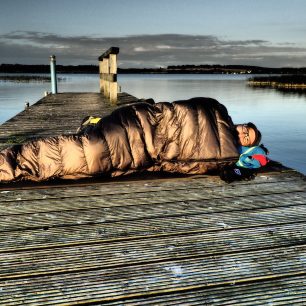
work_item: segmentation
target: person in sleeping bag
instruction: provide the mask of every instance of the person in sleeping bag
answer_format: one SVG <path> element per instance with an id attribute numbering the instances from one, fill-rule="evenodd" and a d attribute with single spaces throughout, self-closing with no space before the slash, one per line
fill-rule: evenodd
<path id="1" fill-rule="evenodd" d="M 52 137 L 39 138 L 10 147 L 0 152 L 0 182 L 11 182 L 23 180 L 42 181 L 57 179 L 75 179 L 93 177 L 113 177 L 143 171 L 173 172 L 186 174 L 225 173 L 224 169 L 229 165 L 235 165 L 242 153 L 240 146 L 247 147 L 258 146 L 262 135 L 253 123 L 235 125 L 232 121 L 225 106 L 212 98 L 197 97 L 192 99 L 166 102 L 143 101 L 120 107 L 105 117 L 86 118 L 77 133 L 66 135 L 56 135 Z"/>

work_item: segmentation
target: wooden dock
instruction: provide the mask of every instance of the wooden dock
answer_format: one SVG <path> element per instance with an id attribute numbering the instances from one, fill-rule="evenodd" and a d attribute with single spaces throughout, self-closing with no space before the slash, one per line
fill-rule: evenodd
<path id="1" fill-rule="evenodd" d="M 269 171 L 258 174 L 254 181 L 228 184 L 213 176 L 163 177 L 159 175 L 141 176 L 105 181 L 98 180 L 29 185 L 1 185 L 0 254 L 0 305 L 202 305 L 306 305 L 306 184 L 304 175 L 276 164 Z M 66 93 L 48 96 L 4 124 L 0 128 L 1 148 L 33 137 L 75 132 L 84 116 L 108 114 L 114 107 L 99 94 L 87 93 L 77 94 Z M 124 93 L 119 95 L 118 104 L 133 102 L 136 98 Z"/>

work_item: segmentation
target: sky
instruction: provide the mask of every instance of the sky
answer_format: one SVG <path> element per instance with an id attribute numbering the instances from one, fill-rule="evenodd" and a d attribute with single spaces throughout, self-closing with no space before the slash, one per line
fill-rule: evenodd
<path id="1" fill-rule="evenodd" d="M 56 55 L 58 64 L 69 65 L 98 64 L 98 57 L 111 46 L 119 47 L 118 64 L 121 68 L 142 67 L 165 67 L 172 65 L 194 64 L 251 65 L 270 67 L 306 67 L 306 0 L 300 0 L 51 0 L 0 0 L 0 63 L 15 64 L 49 64 L 49 55 Z"/>

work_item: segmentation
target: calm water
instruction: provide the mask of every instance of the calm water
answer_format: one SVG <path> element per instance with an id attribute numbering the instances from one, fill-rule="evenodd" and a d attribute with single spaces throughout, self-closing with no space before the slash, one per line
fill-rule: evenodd
<path id="1" fill-rule="evenodd" d="M 199 96 L 212 97 L 226 105 L 234 122 L 238 123 L 251 121 L 257 124 L 263 135 L 263 143 L 269 148 L 271 158 L 277 160 L 306 174 L 306 95 L 302 95 L 291 93 L 284 94 L 275 90 L 265 89 L 253 89 L 248 87 L 245 81 L 246 77 L 238 75 L 119 75 L 119 82 L 122 90 L 141 98 L 152 98 L 156 101 L 170 101 L 184 99 Z M 44 91 L 50 91 L 50 83 L 18 83 L 0 82 L 0 122 L 3 122 L 22 110 L 26 101 L 32 104 L 43 96 Z M 58 75 L 66 79 L 58 84 L 59 92 L 98 92 L 98 75 Z"/>

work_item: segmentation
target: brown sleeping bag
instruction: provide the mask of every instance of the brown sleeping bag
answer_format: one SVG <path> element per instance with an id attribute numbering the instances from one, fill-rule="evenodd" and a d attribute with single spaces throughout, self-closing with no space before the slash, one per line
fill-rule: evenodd
<path id="1" fill-rule="evenodd" d="M 189 100 L 170 103 L 164 102 L 154 104 L 144 103 L 137 103 L 116 109 L 113 113 L 101 119 L 96 125 L 85 126 L 78 134 L 44 138 L 11 147 L 0 153 L 0 182 L 23 180 L 41 181 L 53 178 L 68 178 L 73 179 L 103 175 L 110 176 L 116 176 L 144 170 L 153 171 L 163 171 L 196 174 L 202 174 L 218 168 L 223 165 L 237 160 L 239 155 L 236 148 L 235 127 L 224 106 L 215 100 L 208 98 L 194 98 Z"/>

